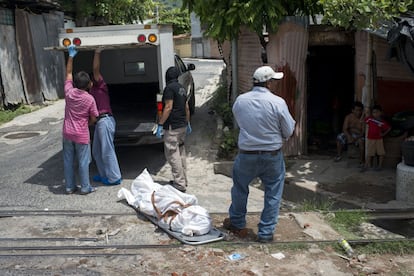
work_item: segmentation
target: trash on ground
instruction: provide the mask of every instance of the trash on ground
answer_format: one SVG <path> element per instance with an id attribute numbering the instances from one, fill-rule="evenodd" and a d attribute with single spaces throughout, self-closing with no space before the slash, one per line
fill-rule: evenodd
<path id="1" fill-rule="evenodd" d="M 245 256 L 241 254 L 237 253 L 234 253 L 230 255 L 229 254 L 227 258 L 232 261 L 235 261 L 240 260 L 244 258 L 245 258 Z"/>
<path id="2" fill-rule="evenodd" d="M 286 256 L 282 253 L 281 252 L 277 253 L 271 254 L 272 257 L 277 259 L 280 260 L 284 259 L 285 257 Z"/>
<path id="3" fill-rule="evenodd" d="M 347 253 L 348 257 L 352 257 L 354 253 L 353 249 L 352 248 L 349 244 L 345 239 L 340 239 L 339 242 L 341 246 L 344 250 Z"/>

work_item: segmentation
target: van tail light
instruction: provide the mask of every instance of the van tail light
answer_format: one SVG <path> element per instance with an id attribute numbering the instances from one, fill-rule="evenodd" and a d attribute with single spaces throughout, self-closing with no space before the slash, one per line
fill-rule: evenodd
<path id="1" fill-rule="evenodd" d="M 81 39 L 79 38 L 74 38 L 73 40 L 73 44 L 77 46 L 80 46 L 81 44 Z"/>
<path id="2" fill-rule="evenodd" d="M 62 43 L 64 47 L 67 47 L 71 45 L 71 43 L 70 39 L 66 38 L 64 39 L 63 39 Z"/>
<path id="3" fill-rule="evenodd" d="M 139 43 L 143 43 L 146 42 L 146 36 L 144 34 L 140 34 L 137 39 Z"/>
<path id="4" fill-rule="evenodd" d="M 148 37 L 149 42 L 154 43 L 157 41 L 157 36 L 154 34 L 150 34 Z"/>
<path id="5" fill-rule="evenodd" d="M 158 118 L 160 118 L 162 114 L 163 109 L 163 105 L 162 102 L 158 101 L 157 104 L 157 114 Z"/>

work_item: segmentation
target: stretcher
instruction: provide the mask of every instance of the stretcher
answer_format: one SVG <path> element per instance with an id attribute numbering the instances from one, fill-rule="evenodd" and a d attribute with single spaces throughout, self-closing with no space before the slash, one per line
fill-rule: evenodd
<path id="1" fill-rule="evenodd" d="M 138 213 L 146 218 L 169 235 L 174 238 L 178 240 L 182 243 L 189 245 L 199 245 L 218 241 L 222 240 L 225 238 L 226 234 L 215 228 L 212 228 L 207 234 L 194 236 L 188 236 L 183 234 L 183 233 L 172 231 L 169 229 L 160 225 L 159 226 L 158 220 L 156 217 L 143 213 L 136 209 L 137 213 Z"/>

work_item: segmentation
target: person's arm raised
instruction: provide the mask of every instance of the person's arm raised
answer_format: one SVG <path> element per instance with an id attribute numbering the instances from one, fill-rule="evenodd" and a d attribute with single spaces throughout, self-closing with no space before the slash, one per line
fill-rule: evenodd
<path id="1" fill-rule="evenodd" d="M 73 58 L 76 56 L 77 52 L 76 47 L 72 45 L 68 47 L 68 53 L 69 55 L 66 66 L 66 80 L 73 80 Z"/>
<path id="2" fill-rule="evenodd" d="M 102 47 L 99 47 L 95 49 L 93 63 L 93 76 L 95 81 L 99 81 L 100 77 L 101 77 L 100 70 L 100 55 L 103 49 Z"/>

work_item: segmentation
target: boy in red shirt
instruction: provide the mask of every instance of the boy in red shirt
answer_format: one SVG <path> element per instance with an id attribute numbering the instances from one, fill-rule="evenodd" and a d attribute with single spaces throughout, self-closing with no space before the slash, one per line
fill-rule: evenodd
<path id="1" fill-rule="evenodd" d="M 385 153 L 383 142 L 383 138 L 391 129 L 390 125 L 386 121 L 382 119 L 382 109 L 380 105 L 374 105 L 372 109 L 372 115 L 365 118 L 365 122 L 368 126 L 366 155 L 367 155 L 365 167 L 360 171 L 364 171 L 368 168 L 372 167 L 373 156 L 378 155 L 378 165 L 374 170 L 381 170 Z"/>

